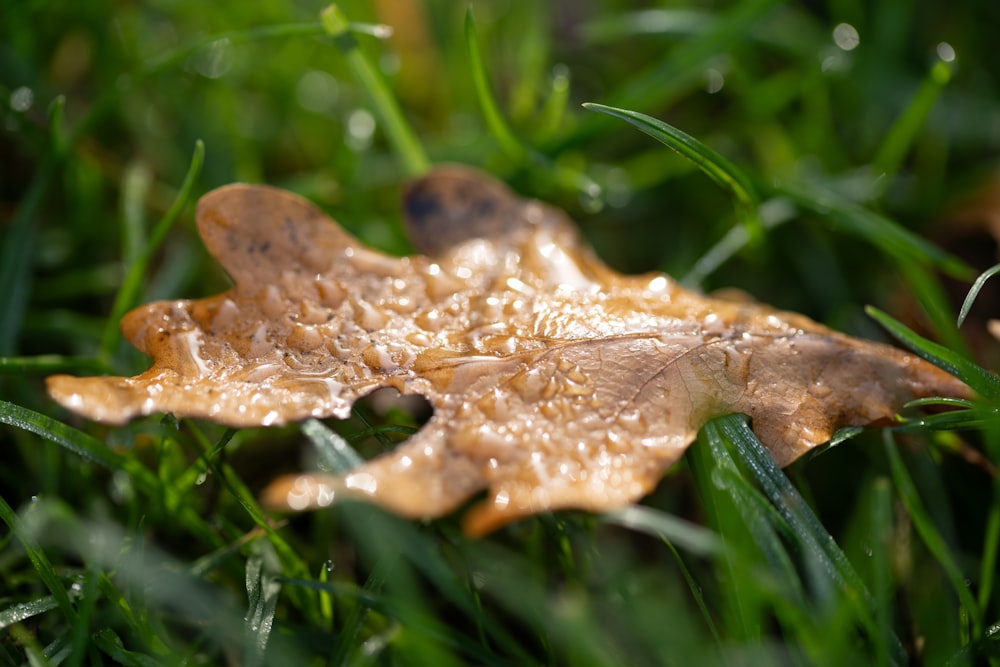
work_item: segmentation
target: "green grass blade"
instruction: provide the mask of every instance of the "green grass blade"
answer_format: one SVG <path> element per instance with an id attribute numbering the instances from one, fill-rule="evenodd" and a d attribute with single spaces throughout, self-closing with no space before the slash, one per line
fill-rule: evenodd
<path id="1" fill-rule="evenodd" d="M 530 152 L 527 148 L 514 134 L 500 111 L 491 88 L 483 60 L 478 35 L 470 6 L 466 11 L 465 26 L 466 47 L 469 60 L 469 66 L 477 99 L 488 129 L 502 150 L 512 162 L 520 166 L 526 162 Z"/>
<path id="2" fill-rule="evenodd" d="M 697 288 L 705 279 L 742 250 L 752 244 L 754 240 L 746 225 L 737 225 L 730 228 L 726 234 L 701 255 L 691 268 L 680 280 L 683 285 L 692 288 Z M 777 214 L 758 216 L 762 228 L 767 231 L 774 229 L 792 220 L 792 216 L 779 211 Z M 763 206 L 767 207 L 768 201 Z M 779 206 L 775 208 L 787 208 Z"/>
<path id="3" fill-rule="evenodd" d="M 45 613 L 60 606 L 53 595 L 49 595 L 26 602 L 14 604 L 0 611 L 0 631 L 12 625 Z"/>
<path id="4" fill-rule="evenodd" d="M 141 162 L 133 162 L 126 167 L 121 179 L 121 205 L 122 232 L 121 255 L 125 266 L 130 266 L 139 260 L 146 245 L 145 203 L 153 183 L 152 176 L 148 166 Z"/>
<path id="5" fill-rule="evenodd" d="M 382 557 L 376 561 L 362 587 L 358 592 L 356 603 L 348 614 L 343 625 L 329 663 L 336 666 L 350 664 L 351 653 L 358 647 L 356 638 L 370 609 L 370 605 L 366 603 L 366 599 L 377 597 L 381 594 L 388 572 L 396 558 Z"/>
<path id="6" fill-rule="evenodd" d="M 984 546 L 979 580 L 978 603 L 983 614 L 987 613 L 997 576 L 998 556 L 1000 556 L 1000 482 L 994 481 L 993 486 L 993 501 L 990 506 L 984 532 Z"/>
<path id="7" fill-rule="evenodd" d="M 264 513 L 255 497 L 232 467 L 218 456 L 236 432 L 229 428 L 214 446 L 199 428 L 189 420 L 186 425 L 195 435 L 207 462 L 220 482 L 245 511 L 254 522 L 267 536 L 270 543 L 293 576 L 308 577 L 308 568 L 288 542 L 278 533 L 273 524 Z M 307 611 L 311 608 L 302 600 L 298 600 L 302 609 Z"/>
<path id="8" fill-rule="evenodd" d="M 988 269 L 978 276 L 969 290 L 962 304 L 957 321 L 959 328 L 963 323 L 967 316 L 985 283 L 992 277 L 1000 272 L 1000 263 Z"/>
<path id="9" fill-rule="evenodd" d="M 4 498 L 0 495 L 0 521 L 6 524 L 11 532 L 22 545 L 35 571 L 52 596 L 56 604 L 71 626 L 76 626 L 78 616 L 66 587 L 64 587 L 45 552 L 33 535 L 26 530 L 20 518 L 8 504 Z"/>
<path id="10" fill-rule="evenodd" d="M 168 505 L 179 508 L 176 521 L 210 544 L 218 547 L 216 531 L 197 515 L 192 506 L 175 497 L 172 489 L 167 487 L 146 467 L 138 459 L 118 453 L 102 442 L 85 433 L 44 415 L 20 406 L 0 400 L 0 422 L 33 433 L 53 442 L 86 460 L 112 470 L 119 470 L 127 473 L 133 484 L 149 498 L 163 499 Z"/>
<path id="11" fill-rule="evenodd" d="M 660 120 L 639 112 L 592 103 L 583 103 L 584 108 L 624 120 L 690 161 L 721 187 L 731 192 L 737 200 L 740 216 L 752 242 L 763 238 L 763 227 L 757 214 L 758 198 L 750 179 L 743 172 L 723 156 L 688 134 Z"/>
<path id="12" fill-rule="evenodd" d="M 532 169 L 534 174 L 561 187 L 578 191 L 588 204 L 599 202 L 603 190 L 596 182 L 580 170 L 567 167 L 534 150 L 517 137 L 502 114 L 492 90 L 482 57 L 478 35 L 470 7 L 466 12 L 465 29 L 466 46 L 473 85 L 479 106 L 489 131 L 507 158 L 517 166 Z M 559 104 L 558 97 L 553 100 L 553 104 Z"/>
<path id="13" fill-rule="evenodd" d="M 162 661 L 137 652 L 125 649 L 123 640 L 110 628 L 104 628 L 95 633 L 93 640 L 96 646 L 117 664 L 126 667 L 162 667 Z"/>
<path id="14" fill-rule="evenodd" d="M 1000 566 L 1000 479 L 994 478 L 991 485 L 991 500 L 985 524 L 979 582 L 978 602 L 985 619 L 989 613 L 993 594 L 996 589 L 996 581 Z M 993 421 L 985 431 L 984 436 L 986 447 L 986 452 L 994 466 L 1000 465 L 1000 423 Z M 1000 642 L 1000 622 L 995 629 L 995 639 Z"/>
<path id="15" fill-rule="evenodd" d="M 552 70 L 549 86 L 549 93 L 537 115 L 537 127 L 533 132 L 534 137 L 542 139 L 549 137 L 559 132 L 566 116 L 570 95 L 570 77 L 569 70 L 563 66 L 557 66 Z"/>
<path id="16" fill-rule="evenodd" d="M 14 404 L 0 400 L 0 422 L 34 433 L 54 442 L 85 459 L 111 469 L 119 469 L 123 467 L 128 458 L 109 449 L 105 444 L 86 434 L 49 417 Z"/>
<path id="17" fill-rule="evenodd" d="M 873 636 L 879 635 L 880 631 L 873 618 L 875 603 L 863 582 L 841 549 L 751 430 L 744 415 L 730 415 L 714 421 L 721 433 L 734 444 L 740 461 L 744 463 L 767 497 L 790 527 L 795 538 L 800 541 L 801 547 L 818 567 L 808 572 L 814 577 L 820 577 L 822 581 L 814 582 L 812 588 L 829 588 L 840 592 L 841 600 L 853 606 L 859 619 Z M 890 649 L 893 664 L 906 664 L 906 657 L 899 640 L 893 636 Z"/>
<path id="18" fill-rule="evenodd" d="M 121 288 L 116 295 L 101 341 L 102 358 L 106 361 L 110 359 L 120 339 L 119 323 L 126 311 L 135 306 L 150 263 L 159 247 L 190 198 L 204 162 L 205 147 L 203 141 L 197 140 L 189 166 L 177 195 L 167 211 L 154 226 L 141 252 L 129 267 Z"/>
<path id="19" fill-rule="evenodd" d="M 166 656 L 171 654 L 171 650 L 157 632 L 158 628 L 150 624 L 145 596 L 133 594 L 130 590 L 128 595 L 124 594 L 109 574 L 105 574 L 100 577 L 99 585 L 101 593 L 108 601 L 121 614 L 129 629 L 144 645 L 149 647 L 154 654 Z"/>
<path id="20" fill-rule="evenodd" d="M 749 503 L 743 503 L 738 487 L 748 490 L 729 453 L 723 436 L 714 422 L 709 422 L 699 433 L 697 444 L 688 451 L 689 463 L 694 473 L 700 495 L 711 522 L 724 544 L 720 565 L 720 578 L 727 583 L 721 617 L 728 636 L 755 643 L 760 641 L 766 614 L 766 592 L 759 585 L 740 585 L 749 570 L 763 557 L 768 562 L 765 571 L 787 591 L 795 591 L 789 598 L 802 601 L 800 582 L 770 521 L 770 512 L 751 497 Z"/>
<path id="21" fill-rule="evenodd" d="M 51 159 L 38 170 L 30 187 L 18 204 L 17 211 L 12 222 L 5 231 L 0 256 L 0 294 L 4 295 L 0 302 L 0 356 L 8 356 L 14 353 L 32 282 L 31 267 L 35 255 L 37 227 L 35 217 L 44 197 L 56 167 L 55 158 Z"/>
<path id="22" fill-rule="evenodd" d="M 983 627 L 983 620 L 979 607 L 965 582 L 965 576 L 952 556 L 945 540 L 934 524 L 924 505 L 895 445 L 892 433 L 887 430 L 884 434 L 884 448 L 889 462 L 893 480 L 900 497 L 922 540 L 946 574 L 963 609 L 964 613 L 969 615 L 973 625 L 973 636 L 980 637 Z"/>
<path id="23" fill-rule="evenodd" d="M 375 562 L 391 554 L 402 560 L 392 571 L 392 585 L 386 589 L 397 594 L 413 585 L 413 571 L 419 572 L 436 590 L 436 596 L 453 604 L 460 612 L 486 629 L 492 641 L 512 653 L 518 664 L 528 664 L 532 659 L 519 648 L 519 643 L 506 626 L 500 623 L 490 622 L 490 617 L 482 617 L 482 611 L 475 598 L 452 566 L 444 557 L 439 546 L 429 535 L 410 522 L 390 516 L 378 509 L 359 503 L 345 504 L 343 514 L 358 546 L 375 558 Z"/>
<path id="24" fill-rule="evenodd" d="M 325 471 L 342 474 L 360 466 L 364 461 L 360 455 L 349 445 L 345 439 L 318 420 L 311 419 L 304 422 L 301 426 L 302 432 L 308 437 L 315 447 L 320 460 L 320 468 Z"/>
<path id="25" fill-rule="evenodd" d="M 89 654 L 88 650 L 94 617 L 95 609 L 99 599 L 98 588 L 99 579 L 101 575 L 98 564 L 91 559 L 87 559 L 83 582 L 80 591 L 77 618 L 73 625 L 70 647 L 71 651 L 66 667 L 74 667 L 85 664 L 85 656 Z"/>
<path id="26" fill-rule="evenodd" d="M 897 261 L 895 263 L 899 273 L 917 300 L 926 318 L 935 337 L 948 347 L 957 353 L 969 356 L 968 346 L 955 324 L 954 312 L 948 296 L 943 286 L 928 265 L 907 260 Z"/>
<path id="27" fill-rule="evenodd" d="M 967 264 L 895 222 L 869 210 L 818 184 L 796 182 L 782 184 L 776 187 L 773 194 L 786 197 L 800 208 L 828 221 L 838 230 L 859 237 L 889 255 L 902 261 L 928 262 L 950 276 L 959 279 L 970 279 L 974 272 Z"/>
<path id="28" fill-rule="evenodd" d="M 582 104 L 584 108 L 624 120 L 692 162 L 704 173 L 723 188 L 731 191 L 741 203 L 749 207 L 755 206 L 757 202 L 755 191 L 749 179 L 743 172 L 721 155 L 690 135 L 660 120 L 639 112 L 589 102 Z"/>
<path id="29" fill-rule="evenodd" d="M 601 517 L 603 521 L 653 536 L 669 542 L 700 556 L 719 556 L 724 546 L 714 532 L 666 513 L 642 506 L 636 505 L 619 511 L 605 514 Z"/>
<path id="30" fill-rule="evenodd" d="M 701 31 L 680 43 L 659 61 L 627 78 L 622 84 L 608 93 L 606 100 L 619 108 L 664 108 L 682 97 L 685 93 L 701 84 L 707 64 L 745 41 L 748 31 L 779 5 L 778 0 L 751 0 L 733 4 L 730 10 L 700 25 Z M 574 134 L 573 141 L 580 142 L 593 137 L 600 129 L 601 116 L 595 116 L 593 122 L 585 118 Z"/>
<path id="31" fill-rule="evenodd" d="M 24 374 L 43 375 L 62 372 L 78 372 L 99 374 L 107 371 L 107 367 L 99 361 L 89 357 L 75 357 L 53 354 L 29 356 L 0 357 L 0 375 L 20 375 Z"/>
<path id="32" fill-rule="evenodd" d="M 994 405 L 1000 402 L 1000 378 L 951 350 L 941 345 L 920 336 L 890 316 L 874 307 L 868 305 L 865 312 L 878 322 L 890 333 L 917 355 L 941 368 L 964 382 L 972 389 Z"/>
<path id="33" fill-rule="evenodd" d="M 891 540 L 893 535 L 891 487 L 887 479 L 879 478 L 874 481 L 869 506 L 869 532 L 868 541 L 871 551 L 872 584 L 876 601 L 874 613 L 877 630 L 872 638 L 875 648 L 876 664 L 889 664 L 890 650 L 895 640 L 891 616 L 892 602 L 890 596 L 893 586 L 890 560 L 892 547 Z"/>
<path id="34" fill-rule="evenodd" d="M 897 173 L 920 130 L 924 125 L 936 101 L 951 78 L 951 64 L 940 60 L 935 62 L 926 78 L 909 104 L 887 133 L 873 160 L 873 166 L 878 174 L 891 176 Z"/>
<path id="35" fill-rule="evenodd" d="M 398 157 L 406 175 L 412 178 L 421 175 L 429 169 L 430 164 L 421 144 L 384 79 L 360 48 L 351 29 L 351 24 L 337 5 L 330 5 L 321 12 L 321 21 L 325 30 L 333 39 L 345 60 L 352 74 L 364 92 L 368 95 L 371 105 Z"/>
<path id="36" fill-rule="evenodd" d="M 683 577 L 705 623 L 711 634 L 717 648 L 722 649 L 723 643 L 719 630 L 706 602 L 703 590 L 676 548 L 671 542 L 664 540 L 666 546 L 674 557 Z"/>
<path id="37" fill-rule="evenodd" d="M 235 44 L 265 39 L 323 34 L 323 27 L 314 23 L 295 23 L 263 26 L 254 29 L 230 32 L 197 39 L 150 60 L 138 71 L 111 86 L 92 104 L 83 118 L 68 133 L 61 129 L 63 98 L 58 98 L 51 111 L 51 150 L 35 174 L 25 194 L 20 200 L 14 219 L 4 236 L 0 256 L 0 294 L 5 295 L 0 301 L 0 356 L 9 356 L 15 352 L 16 339 L 22 322 L 32 279 L 30 272 L 31 264 L 35 256 L 36 232 L 35 218 L 55 174 L 67 156 L 98 120 L 115 108 L 121 97 L 141 83 L 182 63 L 193 54 L 223 39 Z"/>
<path id="38" fill-rule="evenodd" d="M 245 618 L 246 646 L 245 663 L 251 667 L 266 664 L 266 648 L 273 628 L 274 620 L 281 584 L 264 571 L 264 558 L 259 554 L 255 554 L 248 559 L 246 566 L 246 587 L 248 599 L 248 611 Z"/>

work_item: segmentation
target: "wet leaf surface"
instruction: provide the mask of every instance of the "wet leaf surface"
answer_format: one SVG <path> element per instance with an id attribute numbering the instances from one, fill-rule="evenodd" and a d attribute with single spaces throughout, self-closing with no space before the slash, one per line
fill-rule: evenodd
<path id="1" fill-rule="evenodd" d="M 735 411 L 750 415 L 755 432 L 781 466 L 789 463 L 845 426 L 872 424 L 892 417 L 907 400 L 932 395 L 964 396 L 969 391 L 955 379 L 903 351 L 839 334 L 804 317 L 748 301 L 710 298 L 683 289 L 665 274 L 625 276 L 608 269 L 583 243 L 566 215 L 539 202 L 523 200 L 489 177 L 462 167 L 442 167 L 407 188 L 404 205 L 413 244 L 425 254 L 396 259 L 363 246 L 310 203 L 290 193 L 266 186 L 230 185 L 209 193 L 198 203 L 198 225 L 207 247 L 235 281 L 232 290 L 211 298 L 153 303 L 129 313 L 121 323 L 126 337 L 154 360 L 150 369 L 135 378 L 52 376 L 49 393 L 63 405 L 94 420 L 116 424 L 157 411 L 210 419 L 236 427 L 276 425 L 313 417 L 347 417 L 354 400 L 382 386 L 425 396 L 435 408 L 433 418 L 406 443 L 342 476 L 308 474 L 277 480 L 265 494 L 272 505 L 300 509 L 325 506 L 344 494 L 365 497 L 394 512 L 417 518 L 441 517 L 484 490 L 487 497 L 466 514 L 466 529 L 477 535 L 528 514 L 565 507 L 598 511 L 623 508 L 645 495 L 683 454 L 705 420 Z"/>

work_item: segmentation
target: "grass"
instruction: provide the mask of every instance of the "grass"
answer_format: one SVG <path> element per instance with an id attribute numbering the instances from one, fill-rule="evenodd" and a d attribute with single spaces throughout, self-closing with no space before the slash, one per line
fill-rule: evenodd
<path id="1" fill-rule="evenodd" d="M 4 155 L 0 194 L 0 523 L 0 665 L 433 664 L 1000 664 L 1000 508 L 997 345 L 980 334 L 996 306 L 984 273 L 959 331 L 955 317 L 976 275 L 996 263 L 996 242 L 983 229 L 950 225 L 968 194 L 989 184 L 998 148 L 996 7 L 985 1 L 955 12 L 929 2 L 723 2 L 638 11 L 619 3 L 476 3 L 344 2 L 334 10 L 297 2 L 231 7 L 182 0 L 163 7 L 98 1 L 75 7 L 45 1 L 6 3 L 0 10 L 0 152 Z M 563 511 L 518 523 L 482 540 L 467 540 L 454 516 L 426 524 L 407 522 L 359 503 L 294 518 L 268 516 L 256 496 L 277 468 L 348 467 L 419 428 L 412 415 L 359 405 L 350 420 L 238 431 L 162 415 L 115 428 L 85 422 L 53 406 L 41 382 L 50 372 L 134 374 L 147 363 L 116 332 L 120 313 L 149 299 L 206 296 L 227 286 L 194 232 L 191 207 L 200 193 L 235 180 L 269 182 L 310 196 L 367 243 L 400 254 L 408 252 L 396 200 L 404 178 L 449 160 L 481 166 L 525 193 L 566 207 L 606 261 L 624 271 L 664 270 L 703 290 L 736 285 L 759 298 L 869 339 L 890 335 L 976 387 L 982 398 L 935 412 L 925 402 L 893 429 L 845 433 L 838 444 L 780 471 L 739 414 L 707 424 L 683 461 L 641 505 L 605 516 Z"/>

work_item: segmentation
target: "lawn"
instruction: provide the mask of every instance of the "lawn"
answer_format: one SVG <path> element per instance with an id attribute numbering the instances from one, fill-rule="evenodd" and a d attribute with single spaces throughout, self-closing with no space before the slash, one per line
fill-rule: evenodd
<path id="1" fill-rule="evenodd" d="M 674 3 L 355 0 L 327 10 L 320 3 L 88 2 L 21 1 L 0 4 L 0 526 L 0 665 L 485 665 L 1000 664 L 1000 417 L 1000 343 L 987 332 L 1000 299 L 995 278 L 972 282 L 998 261 L 1000 205 L 1000 5 L 984 0 L 950 8 L 927 0 Z M 979 394 L 977 400 L 909 406 L 890 428 L 850 429 L 782 471 L 739 414 L 715 418 L 642 504 L 606 515 L 562 510 L 519 521 L 477 540 L 463 534 L 459 513 L 429 522 L 409 521 L 356 501 L 297 516 L 264 511 L 259 494 L 278 473 L 343 465 L 356 454 L 368 459 L 395 446 L 427 421 L 424 407 L 362 399 L 347 420 L 327 419 L 283 427 L 232 429 L 206 421 L 158 414 L 115 427 L 90 422 L 58 406 L 44 391 L 48 374 L 134 375 L 149 365 L 117 329 L 123 313 L 147 301 L 215 295 L 232 283 L 203 247 L 194 223 L 195 201 L 212 188 L 237 181 L 275 185 L 308 197 L 364 243 L 393 255 L 409 255 L 399 196 L 407 180 L 440 163 L 463 163 L 490 172 L 519 193 L 566 209 L 603 261 L 625 274 L 659 270 L 704 293 L 730 287 L 852 335 L 905 346 L 961 378 Z"/>

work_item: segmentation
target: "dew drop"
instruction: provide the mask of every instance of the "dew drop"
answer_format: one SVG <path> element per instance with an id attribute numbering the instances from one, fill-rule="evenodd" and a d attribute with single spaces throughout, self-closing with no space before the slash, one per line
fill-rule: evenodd
<path id="1" fill-rule="evenodd" d="M 833 39 L 836 45 L 841 49 L 845 51 L 850 51 L 854 49 L 859 45 L 860 41 L 859 33 L 855 27 L 847 23 L 840 23 L 833 29 Z"/>
<path id="2" fill-rule="evenodd" d="M 22 86 L 17 88 L 10 94 L 9 103 L 12 110 L 19 112 L 25 112 L 32 106 L 34 99 L 34 94 L 32 90 L 26 86 Z"/>

